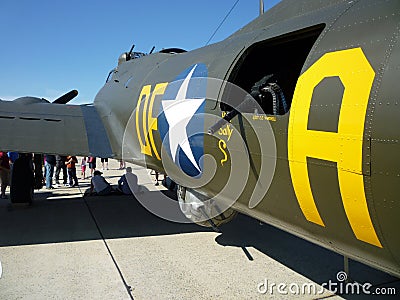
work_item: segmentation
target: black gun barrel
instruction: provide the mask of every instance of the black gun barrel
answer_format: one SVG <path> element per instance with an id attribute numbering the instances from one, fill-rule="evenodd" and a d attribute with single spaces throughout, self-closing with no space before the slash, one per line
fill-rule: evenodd
<path id="1" fill-rule="evenodd" d="M 240 104 L 235 108 L 229 112 L 221 119 L 213 125 L 208 129 L 208 134 L 213 134 L 227 123 L 229 122 L 242 111 L 244 107 L 248 106 L 253 101 L 255 101 L 253 97 L 251 95 L 247 95 L 242 103 Z"/>

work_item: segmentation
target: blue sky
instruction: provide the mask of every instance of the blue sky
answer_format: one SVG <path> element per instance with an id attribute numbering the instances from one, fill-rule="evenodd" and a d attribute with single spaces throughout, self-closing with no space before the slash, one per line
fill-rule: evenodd
<path id="1" fill-rule="evenodd" d="M 72 89 L 78 89 L 79 95 L 71 103 L 91 103 L 99 89 L 104 85 L 108 72 L 116 66 L 119 55 L 128 50 L 135 43 L 135 51 L 148 52 L 155 46 L 155 51 L 171 47 L 176 47 L 191 50 L 204 46 L 228 12 L 237 0 L 215 0 L 187 1 L 181 0 L 163 1 L 77 0 L 60 1 L 54 0 L 33 1 L 29 0 L 0 1 L 0 65 L 1 69 L 0 92 L 0 99 L 11 100 L 23 96 L 43 97 L 51 101 Z M 210 43 L 218 42 L 242 27 L 258 16 L 259 10 L 259 0 L 240 0 Z M 266 9 L 276 4 L 279 0 L 264 0 Z"/>

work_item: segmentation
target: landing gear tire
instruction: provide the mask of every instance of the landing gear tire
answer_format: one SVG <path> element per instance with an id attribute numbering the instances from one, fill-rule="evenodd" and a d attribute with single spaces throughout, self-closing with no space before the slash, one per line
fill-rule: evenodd
<path id="1" fill-rule="evenodd" d="M 201 226 L 208 227 L 212 227 L 215 229 L 219 226 L 228 222 L 232 220 L 237 214 L 237 212 L 231 208 L 226 209 L 225 211 L 221 211 L 217 204 L 215 200 L 207 198 L 199 193 L 181 186 L 178 186 L 177 193 L 179 203 L 181 211 L 185 216 L 193 222 Z"/>

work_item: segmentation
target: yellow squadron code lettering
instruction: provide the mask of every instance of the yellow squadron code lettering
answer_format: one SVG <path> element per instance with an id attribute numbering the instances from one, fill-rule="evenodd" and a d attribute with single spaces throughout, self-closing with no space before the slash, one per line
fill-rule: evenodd
<path id="1" fill-rule="evenodd" d="M 151 85 L 143 86 L 137 102 L 136 113 L 136 130 L 142 153 L 147 155 L 152 156 L 152 151 L 157 159 L 161 160 L 160 156 L 156 148 L 154 140 L 153 131 L 158 130 L 158 126 L 157 119 L 153 117 L 153 107 L 156 95 L 163 95 L 168 84 L 169 83 L 158 83 L 151 94 Z M 140 111 L 140 106 L 143 100 L 144 102 L 142 114 L 142 128 L 145 140 L 145 142 L 142 138 L 140 132 L 141 128 L 139 123 Z"/>
<path id="2" fill-rule="evenodd" d="M 307 220 L 321 226 L 325 226 L 316 206 L 310 186 L 306 158 L 311 157 L 336 162 L 338 170 L 338 180 L 344 209 L 351 227 L 357 239 L 382 248 L 369 214 L 364 188 L 364 184 L 362 172 L 362 149 L 364 125 L 369 96 L 375 73 L 360 47 L 325 54 L 304 73 L 299 77 L 293 98 L 289 122 L 288 147 L 288 157 L 292 181 L 298 202 L 303 213 Z M 338 123 L 338 132 L 327 132 L 307 129 L 309 112 L 314 88 L 326 77 L 338 76 L 345 88 Z"/>

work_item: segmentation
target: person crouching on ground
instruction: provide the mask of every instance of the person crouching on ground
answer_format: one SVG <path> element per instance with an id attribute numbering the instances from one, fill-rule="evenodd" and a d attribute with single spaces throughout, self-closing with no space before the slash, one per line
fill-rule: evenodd
<path id="1" fill-rule="evenodd" d="M 89 194 L 90 195 L 96 194 L 102 196 L 111 194 L 113 191 L 113 189 L 103 176 L 100 175 L 103 173 L 97 170 L 93 172 L 93 176 L 91 180 L 91 185 L 90 189 Z"/>
<path id="2" fill-rule="evenodd" d="M 122 175 L 120 179 L 118 181 L 118 188 L 122 193 L 126 195 L 130 195 L 134 194 L 138 192 L 138 179 L 136 175 L 132 173 L 132 168 L 127 166 L 126 170 L 126 174 Z"/>

